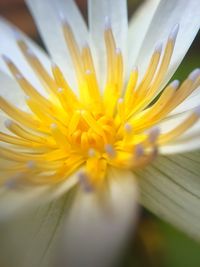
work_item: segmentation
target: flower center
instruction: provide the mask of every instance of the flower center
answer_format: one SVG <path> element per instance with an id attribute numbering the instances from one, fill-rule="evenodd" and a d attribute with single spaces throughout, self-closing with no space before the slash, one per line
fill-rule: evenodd
<path id="1" fill-rule="evenodd" d="M 79 90 L 79 97 L 73 92 L 58 66 L 53 63 L 52 68 L 53 77 L 49 74 L 38 59 L 22 39 L 18 38 L 17 43 L 33 70 L 44 84 L 48 91 L 48 98 L 42 96 L 23 75 L 13 62 L 5 56 L 3 58 L 11 72 L 26 95 L 26 103 L 30 112 L 23 111 L 15 107 L 0 96 L 0 108 L 10 119 L 5 121 L 5 126 L 10 133 L 0 132 L 0 140 L 2 144 L 0 150 L 1 161 L 0 165 L 4 184 L 9 187 L 15 186 L 56 184 L 69 178 L 72 173 L 79 170 L 78 180 L 86 189 L 101 186 L 106 177 L 106 171 L 109 166 L 125 169 L 141 168 L 148 164 L 156 157 L 159 146 L 172 141 L 192 126 L 199 118 L 199 109 L 195 110 L 183 121 L 167 132 L 161 133 L 156 125 L 162 120 L 178 105 L 200 85 L 200 69 L 195 70 L 181 85 L 176 81 L 168 85 L 156 101 L 152 102 L 159 93 L 161 84 L 164 78 L 170 62 L 178 30 L 177 26 L 171 31 L 164 50 L 160 44 L 155 49 L 144 77 L 138 82 L 138 71 L 136 67 L 131 73 L 127 85 L 123 87 L 123 59 L 120 49 L 117 48 L 111 27 L 107 25 L 104 33 L 107 56 L 107 78 L 103 94 L 101 94 L 90 49 L 88 46 L 79 49 L 69 24 L 64 22 L 62 26 L 64 35 L 73 61 Z"/>
<path id="2" fill-rule="evenodd" d="M 88 152 L 88 150 L 92 148 L 97 150 L 102 153 L 106 144 L 114 144 L 116 136 L 115 135 L 115 127 L 113 119 L 106 116 L 102 114 L 97 114 L 84 110 L 76 110 L 72 116 L 71 121 L 70 119 L 69 126 L 68 137 L 73 148 L 78 151 Z"/>

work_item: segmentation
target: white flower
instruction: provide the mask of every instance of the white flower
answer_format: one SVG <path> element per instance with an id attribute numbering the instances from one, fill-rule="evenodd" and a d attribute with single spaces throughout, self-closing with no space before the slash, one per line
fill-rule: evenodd
<path id="1" fill-rule="evenodd" d="M 128 29 L 126 0 L 88 0 L 89 31 L 73 0 L 26 1 L 35 20 L 51 59 L 25 36 L 1 18 L 0 25 L 0 51 L 3 56 L 0 62 L 1 74 L 0 120 L 1 126 L 0 138 L 1 144 L 0 152 L 1 184 L 0 218 L 6 221 L 6 241 L 10 244 L 20 240 L 11 259 L 6 253 L 5 266 L 50 266 L 54 264 L 61 266 L 111 266 L 128 236 L 130 227 L 134 225 L 138 216 L 137 200 L 153 212 L 199 239 L 199 223 L 200 215 L 198 211 L 200 202 L 199 161 L 200 136 L 199 101 L 200 69 L 195 69 L 181 85 L 178 81 L 168 83 L 187 51 L 199 29 L 199 0 L 183 1 L 149 0 L 143 5 L 134 16 Z M 19 213 L 28 203 L 30 211 L 26 215 Z M 30 208 L 30 204 L 34 204 L 38 209 Z"/>

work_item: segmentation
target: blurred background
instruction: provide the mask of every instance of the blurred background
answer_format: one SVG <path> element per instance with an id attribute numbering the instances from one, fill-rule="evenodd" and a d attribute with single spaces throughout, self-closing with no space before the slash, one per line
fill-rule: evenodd
<path id="1" fill-rule="evenodd" d="M 136 237 L 132 238 L 122 258 L 122 260 L 119 264 L 119 267 L 195 267 L 200 267 L 200 245 L 176 229 L 156 217 L 143 209 L 141 219 L 138 226 Z M 33 21 L 25 5 L 23 0 L 0 0 L 0 14 L 19 27 L 23 31 L 41 45 L 43 44 L 39 37 Z M 192 69 L 200 66 L 200 34 L 199 34 L 183 62 L 174 76 L 182 81 Z M 137 7 L 141 4 L 142 0 L 128 0 L 129 12 L 129 17 L 133 14 Z M 85 17 L 86 15 L 86 0 L 76 0 L 77 3 Z"/>

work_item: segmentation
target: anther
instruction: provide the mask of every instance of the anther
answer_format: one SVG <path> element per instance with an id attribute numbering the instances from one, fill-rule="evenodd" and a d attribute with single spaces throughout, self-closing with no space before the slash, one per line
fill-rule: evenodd
<path id="1" fill-rule="evenodd" d="M 10 119 L 6 119 L 4 122 L 4 124 L 6 128 L 10 128 L 12 125 L 13 124 L 11 120 Z"/>
<path id="2" fill-rule="evenodd" d="M 115 50 L 115 53 L 119 55 L 120 53 L 121 55 L 121 49 L 117 47 Z"/>
<path id="3" fill-rule="evenodd" d="M 195 81 L 200 74 L 200 68 L 198 68 L 194 70 L 189 74 L 188 78 L 191 79 L 189 80 Z"/>
<path id="4" fill-rule="evenodd" d="M 111 21 L 109 17 L 110 16 L 105 16 L 104 24 L 105 28 L 105 30 L 111 29 Z"/>
<path id="5" fill-rule="evenodd" d="M 137 144 L 135 147 L 135 157 L 138 158 L 142 157 L 144 154 L 144 149 L 142 145 L 141 144 Z"/>
<path id="6" fill-rule="evenodd" d="M 55 123 L 51 123 L 50 126 L 51 129 L 56 129 L 57 128 L 57 124 Z"/>
<path id="7" fill-rule="evenodd" d="M 170 86 L 175 89 L 177 89 L 178 88 L 180 83 L 179 80 L 173 80 L 175 81 L 171 82 Z"/>
<path id="8" fill-rule="evenodd" d="M 88 49 L 89 48 L 89 44 L 85 41 L 82 46 L 82 49 Z"/>
<path id="9" fill-rule="evenodd" d="M 134 66 L 132 69 L 132 72 L 138 72 L 138 66 Z"/>
<path id="10" fill-rule="evenodd" d="M 152 154 L 153 158 L 157 157 L 158 153 L 158 147 L 156 145 L 154 148 L 153 146 Z"/>
<path id="11" fill-rule="evenodd" d="M 128 123 L 125 123 L 124 128 L 124 129 L 127 133 L 131 133 L 133 129 L 132 130 L 132 126 Z"/>
<path id="12" fill-rule="evenodd" d="M 25 95 L 25 100 L 28 101 L 32 98 L 28 95 Z"/>
<path id="13" fill-rule="evenodd" d="M 2 57 L 3 60 L 7 63 L 11 63 L 11 61 L 7 56 L 3 54 Z"/>
<path id="14" fill-rule="evenodd" d="M 19 184 L 19 180 L 23 177 L 23 173 L 18 173 L 16 174 L 5 181 L 4 185 L 7 189 L 12 190 L 16 189 L 17 188 Z"/>
<path id="15" fill-rule="evenodd" d="M 158 53 L 161 53 L 162 51 L 163 44 L 160 42 L 156 44 L 155 49 L 154 51 Z"/>
<path id="16" fill-rule="evenodd" d="M 22 34 L 14 28 L 13 29 L 13 34 L 16 40 L 18 41 L 22 40 Z"/>
<path id="17" fill-rule="evenodd" d="M 118 104 L 122 104 L 124 101 L 124 99 L 123 98 L 119 98 L 118 100 Z"/>
<path id="18" fill-rule="evenodd" d="M 89 180 L 89 178 L 87 174 L 83 172 L 81 172 L 80 174 L 79 172 L 78 178 L 79 182 L 83 189 L 86 193 L 91 193 L 93 190 L 92 186 Z"/>
<path id="19" fill-rule="evenodd" d="M 28 48 L 27 48 L 26 52 L 28 56 L 33 57 L 35 57 L 35 55 L 32 49 Z"/>
<path id="20" fill-rule="evenodd" d="M 57 91 L 58 93 L 62 93 L 64 91 L 63 88 L 58 88 Z"/>
<path id="21" fill-rule="evenodd" d="M 149 132 L 149 134 L 148 138 L 150 143 L 155 143 L 155 142 L 157 139 L 160 133 L 160 131 L 158 127 L 156 127 L 152 128 Z"/>
<path id="22" fill-rule="evenodd" d="M 16 79 L 20 80 L 24 78 L 23 77 L 20 73 L 18 73 L 15 75 Z"/>
<path id="23" fill-rule="evenodd" d="M 195 115 L 200 116 L 200 106 L 199 106 L 197 107 L 192 111 L 195 113 Z"/>
<path id="24" fill-rule="evenodd" d="M 52 69 L 57 68 L 57 64 L 54 62 L 51 63 L 51 68 L 54 68 Z"/>
<path id="25" fill-rule="evenodd" d="M 110 144 L 106 144 L 105 146 L 105 150 L 109 157 L 110 156 L 112 158 L 116 156 L 116 152 L 112 145 Z"/>
<path id="26" fill-rule="evenodd" d="M 85 71 L 86 76 L 87 75 L 91 75 L 92 73 L 92 71 L 88 69 L 88 70 Z"/>
<path id="27" fill-rule="evenodd" d="M 92 157 L 96 156 L 94 155 L 96 154 L 94 149 L 92 148 L 91 147 L 88 151 L 88 156 L 92 158 Z"/>
<path id="28" fill-rule="evenodd" d="M 18 182 L 17 183 L 16 179 L 12 179 L 14 178 L 6 180 L 5 184 L 4 185 L 6 188 L 7 189 L 11 190 L 16 189 Z"/>
<path id="29" fill-rule="evenodd" d="M 176 24 L 172 29 L 169 35 L 169 39 L 175 41 L 179 30 L 179 24 Z"/>
<path id="30" fill-rule="evenodd" d="M 28 161 L 26 165 L 28 169 L 29 169 L 31 170 L 35 168 L 36 164 L 36 162 L 34 161 Z"/>
<path id="31" fill-rule="evenodd" d="M 67 20 L 65 16 L 62 11 L 59 11 L 59 18 L 61 23 L 64 24 L 68 24 Z"/>

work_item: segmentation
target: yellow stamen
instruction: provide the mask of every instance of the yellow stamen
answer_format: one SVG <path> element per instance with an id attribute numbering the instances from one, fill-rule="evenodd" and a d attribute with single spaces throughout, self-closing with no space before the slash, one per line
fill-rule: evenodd
<path id="1" fill-rule="evenodd" d="M 148 67 L 143 79 L 138 87 L 136 92 L 135 94 L 135 98 L 133 104 L 133 105 L 137 105 L 138 101 L 139 103 L 141 99 L 145 97 L 148 91 L 149 87 L 149 85 L 154 77 L 156 70 L 157 69 L 161 54 L 162 50 L 162 45 L 159 44 L 155 49 L 155 50 L 152 56 Z"/>
<path id="2" fill-rule="evenodd" d="M 77 79 L 80 86 L 84 80 L 84 73 L 83 66 L 81 58 L 81 54 L 77 43 L 75 39 L 74 35 L 70 26 L 67 22 L 63 22 L 62 26 L 65 39 L 67 44 L 73 61 L 77 76 Z"/>
<path id="3" fill-rule="evenodd" d="M 69 151 L 70 146 L 66 137 L 59 129 L 57 125 L 54 123 L 53 122 L 50 126 L 50 128 L 52 135 L 54 138 L 59 147 L 65 151 L 63 152 Z"/>
<path id="4" fill-rule="evenodd" d="M 159 144 L 162 144 L 173 140 L 182 134 L 195 124 L 199 119 L 199 114 L 197 113 L 193 113 L 179 125 L 172 130 L 166 133 L 161 135 L 159 138 Z"/>
<path id="5" fill-rule="evenodd" d="M 0 132 L 1 145 L 0 149 L 2 177 L 0 183 L 8 188 L 16 188 L 20 186 L 53 185 L 70 178 L 70 175 L 78 170 L 78 180 L 85 191 L 91 192 L 102 186 L 106 179 L 107 169 L 111 166 L 118 168 L 133 170 L 144 167 L 156 158 L 160 145 L 173 141 L 192 127 L 199 118 L 199 109 L 196 110 L 181 123 L 169 131 L 161 134 L 157 125 L 195 90 L 200 84 L 200 69 L 194 70 L 180 86 L 177 80 L 165 87 L 161 95 L 155 99 L 166 74 L 172 55 L 178 30 L 177 25 L 170 34 L 163 51 L 161 45 L 156 46 L 144 76 L 138 82 L 139 70 L 133 69 L 125 88 L 123 84 L 123 56 L 115 41 L 111 25 L 107 18 L 104 33 L 107 61 L 107 78 L 104 93 L 101 95 L 91 51 L 87 44 L 80 49 L 71 28 L 67 22 L 62 22 L 62 29 L 75 69 L 80 96 L 76 95 L 64 76 L 61 69 L 56 65 L 52 65 L 53 78 L 23 40 L 19 38 L 17 43 L 30 66 L 48 91 L 46 97 L 39 93 L 12 61 L 5 56 L 3 58 L 9 69 L 26 96 L 26 104 L 29 109 L 29 113 L 14 106 L 0 96 L 0 108 L 10 119 L 5 121 L 5 126 L 9 133 Z M 83 168 L 80 173 L 79 168 Z"/>
<path id="6" fill-rule="evenodd" d="M 43 83 L 45 88 L 49 93 L 54 95 L 57 88 L 55 81 L 54 81 L 44 67 L 37 57 L 35 56 L 33 52 L 27 45 L 23 40 L 18 40 L 18 42 L 17 42 L 22 52 L 30 65 L 35 73 L 40 79 Z"/>
<path id="7" fill-rule="evenodd" d="M 43 128 L 38 120 L 34 119 L 33 116 L 32 116 L 26 112 L 23 111 L 13 106 L 9 103 L 2 97 L 0 95 L 0 108 L 9 116 L 20 123 L 21 123 L 27 126 L 28 127 L 33 128 L 33 129 L 37 128 L 37 129 L 41 127 Z"/>
<path id="8" fill-rule="evenodd" d="M 53 66 L 52 64 L 52 72 L 55 80 L 58 86 L 58 89 L 56 91 L 57 93 L 59 88 L 63 90 L 63 94 L 68 101 L 66 101 L 67 103 L 70 107 L 76 105 L 78 101 L 77 97 L 73 92 L 69 85 L 65 79 L 61 71 L 58 66 L 54 64 Z M 69 100 L 70 98 L 70 102 Z M 64 107 L 65 109 L 65 106 Z"/>
<path id="9" fill-rule="evenodd" d="M 130 77 L 125 91 L 124 100 L 125 98 L 125 103 L 126 113 L 129 114 L 131 107 L 132 109 L 135 94 L 135 90 L 138 78 L 138 69 L 136 68 L 131 72 Z"/>

